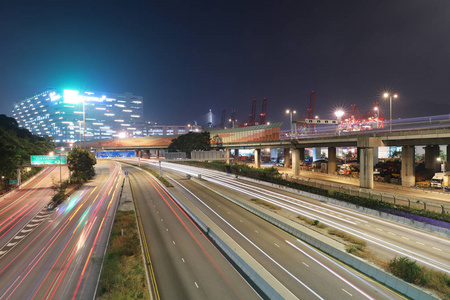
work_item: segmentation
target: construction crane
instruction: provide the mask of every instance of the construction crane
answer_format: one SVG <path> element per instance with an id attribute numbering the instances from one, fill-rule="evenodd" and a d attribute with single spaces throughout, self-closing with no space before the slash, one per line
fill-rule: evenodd
<path id="1" fill-rule="evenodd" d="M 257 125 L 255 124 L 256 116 L 256 99 L 253 99 L 252 102 L 252 109 L 250 115 L 249 113 L 249 118 L 246 122 L 239 124 L 239 127 L 244 127 Z"/>
<path id="2" fill-rule="evenodd" d="M 265 120 L 266 116 L 267 102 L 267 98 L 264 98 L 263 101 L 262 107 L 262 111 L 259 116 L 259 124 L 265 124 L 266 122 Z"/>
<path id="3" fill-rule="evenodd" d="M 221 121 L 220 126 L 220 128 L 225 128 L 226 126 L 226 110 L 227 109 L 223 108 L 222 113 Z"/>
<path id="4" fill-rule="evenodd" d="M 237 121 L 236 118 L 236 111 L 234 110 L 232 110 L 230 119 L 229 120 L 230 124 L 229 122 L 229 126 L 230 128 L 234 128 L 235 126 L 235 122 Z"/>
<path id="5" fill-rule="evenodd" d="M 384 118 L 383 113 L 380 108 L 380 106 L 378 102 L 374 102 L 369 110 L 362 116 L 362 120 L 364 129 L 370 129 L 377 128 L 375 129 L 384 128 Z"/>

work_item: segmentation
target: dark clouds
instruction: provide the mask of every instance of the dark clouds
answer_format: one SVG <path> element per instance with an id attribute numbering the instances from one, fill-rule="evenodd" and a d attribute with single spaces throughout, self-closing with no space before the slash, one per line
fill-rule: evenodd
<path id="1" fill-rule="evenodd" d="M 145 119 L 167 123 L 189 123 L 195 120 L 204 123 L 203 117 L 210 107 L 218 117 L 222 108 L 235 109 L 240 122 L 249 115 L 252 97 L 258 99 L 258 114 L 264 97 L 269 98 L 267 119 L 271 121 L 286 121 L 284 111 L 288 106 L 305 114 L 309 101 L 309 92 L 314 89 L 317 94 L 316 112 L 323 118 L 329 118 L 333 108 L 343 105 L 357 104 L 362 112 L 366 111 L 386 88 L 400 93 L 399 101 L 394 104 L 394 117 L 407 117 L 450 113 L 448 97 L 450 93 L 450 32 L 450 1 L 356 1 L 179 1 L 152 2 L 148 1 L 100 2 L 90 3 L 61 1 L 1 2 L 0 7 L 0 113 L 11 114 L 12 103 L 47 87 L 73 88 L 121 92 L 128 91 L 144 95 Z"/>

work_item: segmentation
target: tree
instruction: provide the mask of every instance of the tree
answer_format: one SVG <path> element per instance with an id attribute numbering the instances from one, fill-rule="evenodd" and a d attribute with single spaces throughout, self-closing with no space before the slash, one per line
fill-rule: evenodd
<path id="1" fill-rule="evenodd" d="M 96 158 L 92 153 L 87 150 L 78 147 L 68 153 L 67 158 L 67 162 L 69 170 L 73 172 L 73 177 L 75 182 L 79 182 L 86 181 L 92 178 L 95 174 L 94 166 L 96 163 Z"/>
<path id="2" fill-rule="evenodd" d="M 187 157 L 190 158 L 191 151 L 196 150 L 200 150 L 207 151 L 211 149 L 210 140 L 210 132 L 199 132 L 201 133 L 193 132 L 188 133 L 180 136 L 172 140 L 172 141 L 168 148 L 169 152 L 185 152 Z"/>

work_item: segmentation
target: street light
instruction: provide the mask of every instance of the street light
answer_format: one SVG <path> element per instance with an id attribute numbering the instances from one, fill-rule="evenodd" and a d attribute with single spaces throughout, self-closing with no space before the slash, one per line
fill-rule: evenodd
<path id="1" fill-rule="evenodd" d="M 398 99 L 398 95 L 397 94 L 393 94 L 393 95 L 388 93 L 384 93 L 383 97 L 386 99 L 389 98 L 390 102 L 390 123 L 389 121 L 390 129 L 390 133 L 392 130 L 392 98 L 396 99 L 397 97 Z"/>
<path id="2" fill-rule="evenodd" d="M 290 119 L 291 133 L 291 138 L 293 137 L 294 133 L 293 116 L 293 114 L 296 114 L 296 112 L 297 111 L 288 109 L 287 108 L 286 113 L 290 115 Z M 296 132 L 295 135 L 296 137 Z"/>
<path id="3" fill-rule="evenodd" d="M 338 119 L 338 134 L 340 135 L 342 127 L 341 122 L 341 120 L 343 116 L 346 113 L 341 109 L 337 109 L 339 110 L 335 111 L 335 115 Z"/>

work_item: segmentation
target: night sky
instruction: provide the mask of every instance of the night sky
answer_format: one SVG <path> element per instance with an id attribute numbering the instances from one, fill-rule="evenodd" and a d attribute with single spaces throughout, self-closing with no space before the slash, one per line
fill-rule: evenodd
<path id="1" fill-rule="evenodd" d="M 222 109 L 226 107 L 228 116 L 234 108 L 239 122 L 247 119 L 253 98 L 258 100 L 257 115 L 261 112 L 262 98 L 268 97 L 267 121 L 288 121 L 285 108 L 297 109 L 299 117 L 304 116 L 309 105 L 309 93 L 316 90 L 316 114 L 323 119 L 330 119 L 335 108 L 357 104 L 362 114 L 376 101 L 382 101 L 385 116 L 389 116 L 389 105 L 381 96 L 385 90 L 399 93 L 399 98 L 393 105 L 393 118 L 450 114 L 450 1 L 390 1 L 176 1 L 70 2 L 63 1 L 0 1 L 0 113 L 12 116 L 13 102 L 26 98 L 48 87 L 115 92 L 131 92 L 144 97 L 144 120 L 168 124 L 206 123 L 206 113 L 211 108 L 216 117 L 213 123 L 219 123 Z"/>

